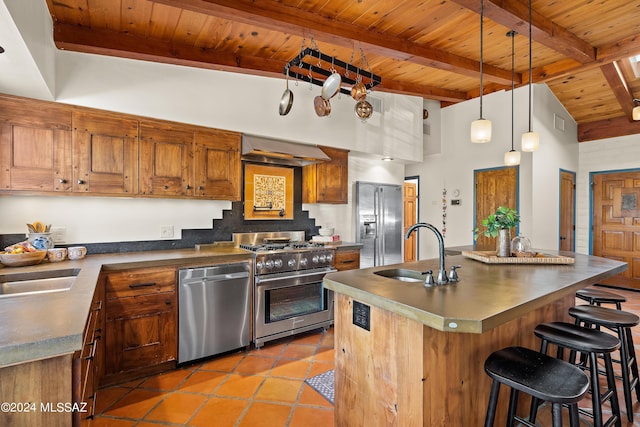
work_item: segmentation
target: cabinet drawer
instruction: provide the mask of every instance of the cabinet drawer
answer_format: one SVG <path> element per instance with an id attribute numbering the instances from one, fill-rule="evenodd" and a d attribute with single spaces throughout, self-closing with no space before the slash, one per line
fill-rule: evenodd
<path id="1" fill-rule="evenodd" d="M 163 311 L 173 311 L 177 310 L 177 304 L 176 291 L 172 292 L 167 292 L 135 296 L 110 300 L 108 302 L 108 307 L 106 313 L 107 320 L 111 320 L 126 317 L 140 316 Z"/>
<path id="2" fill-rule="evenodd" d="M 345 270 L 357 269 L 360 268 L 360 250 L 337 250 L 335 256 L 335 268 L 340 271 Z"/>
<path id="3" fill-rule="evenodd" d="M 175 292 L 177 269 L 165 269 L 149 268 L 147 269 L 140 269 L 118 272 L 109 273 L 106 277 L 106 295 L 108 300 L 112 299 L 167 292 Z"/>

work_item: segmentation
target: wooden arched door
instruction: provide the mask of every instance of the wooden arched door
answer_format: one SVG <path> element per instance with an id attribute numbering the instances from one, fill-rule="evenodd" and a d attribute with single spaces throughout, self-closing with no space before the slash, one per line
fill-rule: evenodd
<path id="1" fill-rule="evenodd" d="M 518 167 L 502 167 L 490 169 L 478 170 L 474 171 L 475 189 L 475 211 L 474 228 L 477 227 L 482 231 L 482 221 L 490 214 L 495 212 L 498 207 L 505 206 L 514 209 L 518 209 L 518 200 L 517 196 L 518 180 Z M 485 237 L 481 232 L 476 242 L 477 248 L 490 249 L 495 248 L 496 243 L 494 238 Z M 515 230 L 512 230 L 512 236 L 515 237 Z"/>

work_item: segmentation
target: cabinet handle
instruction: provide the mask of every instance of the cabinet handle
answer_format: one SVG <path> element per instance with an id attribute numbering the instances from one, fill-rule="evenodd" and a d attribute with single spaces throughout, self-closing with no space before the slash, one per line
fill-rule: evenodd
<path id="1" fill-rule="evenodd" d="M 61 178 L 60 180 L 59 178 L 59 183 L 64 184 L 68 183 L 67 182 L 67 180 L 63 178 Z"/>
<path id="2" fill-rule="evenodd" d="M 171 300 L 166 300 L 165 303 L 167 305 L 171 305 L 172 304 Z"/>
<path id="3" fill-rule="evenodd" d="M 343 264 L 347 264 L 352 263 L 356 261 L 355 259 L 352 259 L 348 260 L 344 260 L 339 263 Z"/>
<path id="4" fill-rule="evenodd" d="M 80 179 L 77 181 L 77 184 L 81 185 L 86 183 L 85 182 L 85 181 Z"/>
<path id="5" fill-rule="evenodd" d="M 92 350 L 90 355 L 85 358 L 85 360 L 93 360 L 95 357 L 97 346 L 97 339 L 95 339 L 95 340 L 88 344 L 86 345 L 90 345 L 92 346 Z"/>
<path id="6" fill-rule="evenodd" d="M 165 190 L 168 190 L 169 188 L 168 184 L 167 186 L 166 184 L 164 187 Z"/>
<path id="7" fill-rule="evenodd" d="M 197 188 L 198 190 L 202 190 L 205 188 L 202 186 L 198 186 Z"/>
<path id="8" fill-rule="evenodd" d="M 103 302 L 104 301 L 100 300 L 96 302 L 96 308 L 95 306 L 94 311 L 97 311 L 95 312 L 102 310 L 102 306 Z"/>
<path id="9" fill-rule="evenodd" d="M 185 188 L 186 190 L 190 190 L 192 188 L 188 183 Z"/>
<path id="10" fill-rule="evenodd" d="M 156 285 L 156 283 L 154 282 L 149 282 L 149 283 L 131 284 L 130 283 L 129 288 L 133 289 L 145 287 L 150 287 Z"/>

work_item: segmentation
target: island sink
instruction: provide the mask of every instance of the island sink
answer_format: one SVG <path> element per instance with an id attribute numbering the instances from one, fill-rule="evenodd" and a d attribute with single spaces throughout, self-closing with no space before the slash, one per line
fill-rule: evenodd
<path id="1" fill-rule="evenodd" d="M 79 269 L 63 269 L 43 272 L 15 273 L 5 275 L 0 277 L 0 298 L 30 295 L 63 291 L 67 291 L 71 289 L 76 279 Z"/>
<path id="2" fill-rule="evenodd" d="M 425 282 L 426 274 L 415 270 L 405 269 L 392 269 L 376 271 L 375 270 L 374 274 L 385 277 L 405 282 Z"/>

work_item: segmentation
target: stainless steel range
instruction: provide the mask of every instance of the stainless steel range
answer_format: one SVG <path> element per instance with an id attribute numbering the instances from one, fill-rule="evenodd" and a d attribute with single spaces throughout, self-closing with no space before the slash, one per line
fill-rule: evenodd
<path id="1" fill-rule="evenodd" d="M 333 301 L 333 292 L 324 288 L 322 283 L 325 273 L 336 271 L 334 264 L 335 250 L 304 241 L 304 231 L 295 232 L 233 233 L 234 245 L 256 253 L 254 264 L 254 317 L 253 340 L 256 347 L 261 347 L 267 341 L 322 327 L 326 329 L 333 323 L 334 314 Z"/>

